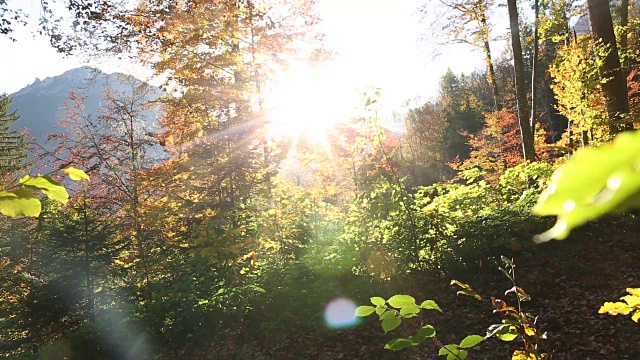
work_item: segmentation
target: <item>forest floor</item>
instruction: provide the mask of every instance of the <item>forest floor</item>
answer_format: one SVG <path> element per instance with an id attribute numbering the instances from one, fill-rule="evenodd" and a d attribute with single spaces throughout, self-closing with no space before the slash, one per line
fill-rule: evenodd
<path id="1" fill-rule="evenodd" d="M 640 359 L 640 325 L 633 322 L 629 316 L 611 316 L 598 314 L 598 310 L 605 301 L 618 301 L 628 287 L 640 287 L 640 247 L 640 222 L 620 221 L 595 223 L 574 231 L 568 240 L 551 242 L 515 256 L 517 283 L 532 297 L 532 301 L 524 303 L 525 310 L 538 317 L 538 328 L 547 333 L 548 339 L 543 341 L 542 346 L 555 360 L 622 359 Z M 314 329 L 305 330 L 295 329 L 267 339 L 247 341 L 212 339 L 194 344 L 181 352 L 180 357 L 187 359 L 426 359 L 437 359 L 438 345 L 432 342 L 397 352 L 382 349 L 386 341 L 413 331 L 420 321 L 436 326 L 439 340 L 444 344 L 457 343 L 468 334 L 484 335 L 489 324 L 500 323 L 500 317 L 492 312 L 490 300 L 481 302 L 466 296 L 457 296 L 454 288 L 449 285 L 450 279 L 424 276 L 417 278 L 404 292 L 413 295 L 420 302 L 425 299 L 434 299 L 443 310 L 442 314 L 431 310 L 425 317 L 411 319 L 389 334 L 384 334 L 377 319 L 368 316 L 360 326 L 342 330 Z M 481 294 L 503 298 L 505 290 L 511 287 L 509 281 L 496 268 L 493 272 L 488 268 L 485 272 L 471 274 L 457 280 L 470 284 Z M 469 359 L 510 359 L 512 351 L 521 345 L 518 341 L 506 342 L 493 338 L 470 350 Z M 378 296 L 379 292 L 365 295 Z"/>

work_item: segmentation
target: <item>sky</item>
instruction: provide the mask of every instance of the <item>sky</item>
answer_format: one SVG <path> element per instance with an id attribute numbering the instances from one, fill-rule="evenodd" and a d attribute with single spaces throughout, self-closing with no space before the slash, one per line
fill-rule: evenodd
<path id="1" fill-rule="evenodd" d="M 439 79 L 449 67 L 456 73 L 463 72 L 467 73 L 483 66 L 481 54 L 465 46 L 448 46 L 438 52 L 443 54 L 434 60 L 428 44 L 420 40 L 421 36 L 428 32 L 427 25 L 420 23 L 417 8 L 424 0 L 319 0 L 319 10 L 324 22 L 321 29 L 326 35 L 326 46 L 336 51 L 337 55 L 331 67 L 337 77 L 342 77 L 341 86 L 360 88 L 374 86 L 382 89 L 382 99 L 393 107 L 398 107 L 408 99 L 418 97 L 429 99 L 436 94 Z M 63 57 L 51 48 L 46 38 L 35 36 L 36 24 L 31 24 L 26 27 L 17 29 L 12 35 L 19 41 L 13 43 L 6 37 L 0 37 L 0 53 L 6 54 L 0 57 L 0 92 L 12 93 L 32 83 L 36 77 L 42 79 L 60 74 L 72 68 L 85 65 L 81 59 Z M 130 73 L 138 68 L 129 64 L 103 61 L 98 64 L 94 62 L 87 64 L 98 67 L 107 72 L 117 71 Z M 15 6 L 19 5 L 34 18 L 39 15 L 39 0 L 9 0 L 9 4 Z"/>

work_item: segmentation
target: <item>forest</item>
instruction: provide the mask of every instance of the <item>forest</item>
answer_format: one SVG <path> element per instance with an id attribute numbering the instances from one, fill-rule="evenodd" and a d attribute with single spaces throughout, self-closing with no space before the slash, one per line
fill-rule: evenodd
<path id="1" fill-rule="evenodd" d="M 484 55 L 485 66 L 467 74 L 446 71 L 433 99 L 408 101 L 407 110 L 388 119 L 381 116 L 385 93 L 374 87 L 362 90 L 356 112 L 347 118 L 333 119 L 313 102 L 287 93 L 275 111 L 267 91 L 286 69 L 301 67 L 310 71 L 333 58 L 332 50 L 324 46 L 315 0 L 142 0 L 136 1 L 42 0 L 39 19 L 0 0 L 0 36 L 9 37 L 28 21 L 39 21 L 39 30 L 59 53 L 127 57 L 151 69 L 163 82 L 161 96 L 152 85 L 132 81 L 128 91 L 105 89 L 97 117 L 86 114 L 83 93 L 72 92 L 62 108 L 61 132 L 50 134 L 48 147 L 12 127 L 20 112 L 10 111 L 11 97 L 0 95 L 0 357 L 23 359 L 639 359 L 640 269 L 635 239 L 640 223 L 640 134 L 633 131 L 640 123 L 640 8 L 634 2 L 598 0 L 425 0 L 418 13 L 439 15 L 423 25 L 444 44 L 465 44 Z M 150 113 L 158 124 L 146 121 Z"/>

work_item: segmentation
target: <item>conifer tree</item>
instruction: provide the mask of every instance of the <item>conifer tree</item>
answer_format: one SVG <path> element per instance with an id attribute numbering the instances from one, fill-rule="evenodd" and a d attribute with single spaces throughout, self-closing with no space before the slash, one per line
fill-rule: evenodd
<path id="1" fill-rule="evenodd" d="M 50 280 L 61 285 L 69 293 L 63 294 L 67 300 L 67 305 L 75 306 L 77 311 L 90 321 L 95 321 L 96 305 L 99 301 L 96 295 L 97 289 L 105 286 L 108 281 L 109 266 L 126 244 L 122 239 L 114 239 L 115 226 L 112 216 L 91 208 L 91 204 L 86 198 L 82 197 L 75 202 L 68 211 L 60 215 L 54 215 L 43 223 L 46 235 L 46 245 L 42 255 L 41 263 L 49 272 L 48 276 Z"/>
<path id="2" fill-rule="evenodd" d="M 10 112 L 9 108 L 12 102 L 11 98 L 5 94 L 0 94 L 0 178 L 3 178 L 15 172 L 24 166 L 24 161 L 26 157 L 25 151 L 26 147 L 23 136 L 14 130 L 10 130 L 13 123 L 19 119 L 16 111 Z"/>

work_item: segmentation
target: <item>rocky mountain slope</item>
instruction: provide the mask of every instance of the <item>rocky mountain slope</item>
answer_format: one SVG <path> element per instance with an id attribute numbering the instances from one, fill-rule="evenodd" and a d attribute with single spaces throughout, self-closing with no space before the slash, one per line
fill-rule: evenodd
<path id="1" fill-rule="evenodd" d="M 58 124 L 59 119 L 64 115 L 64 104 L 70 101 L 70 94 L 73 90 L 79 95 L 87 96 L 84 102 L 84 112 L 97 117 L 97 111 L 101 105 L 105 89 L 111 88 L 119 92 L 126 92 L 142 82 L 128 75 L 116 73 L 108 74 L 92 67 L 82 67 L 70 70 L 58 76 L 42 79 L 37 79 L 31 84 L 11 95 L 13 99 L 12 110 L 17 110 L 20 118 L 12 128 L 19 131 L 26 129 L 29 133 L 40 144 L 44 144 L 49 134 L 58 133 L 64 131 Z M 159 88 L 152 96 L 151 100 L 160 96 L 162 93 Z M 153 113 L 148 121 L 154 124 L 157 113 Z"/>

